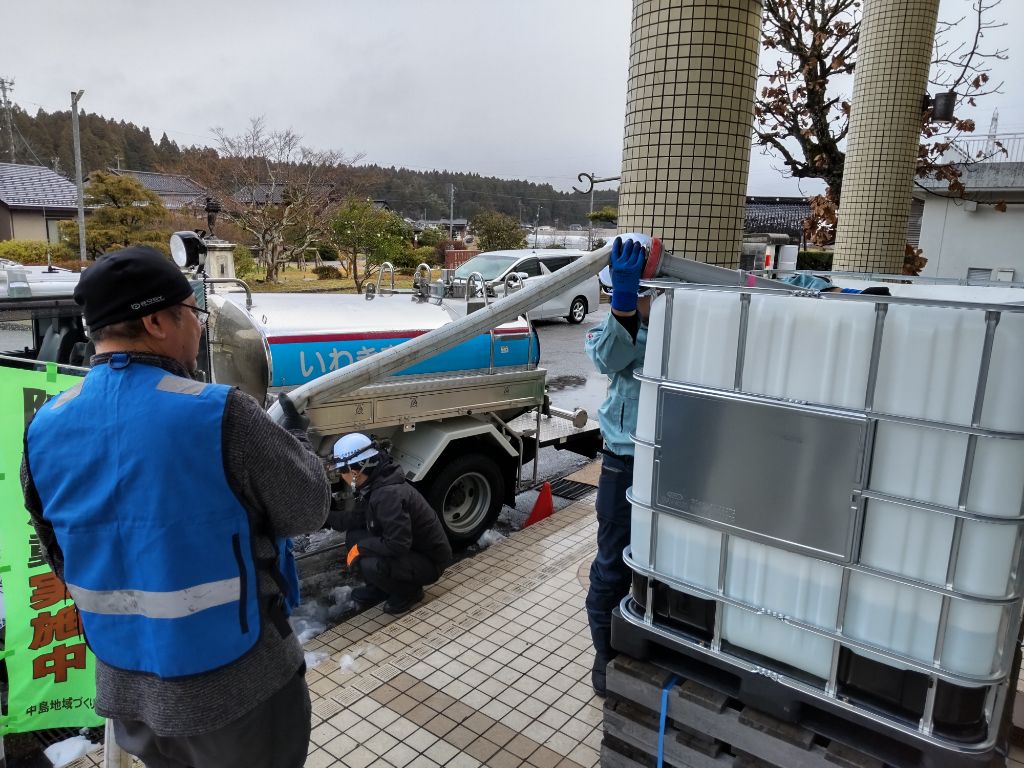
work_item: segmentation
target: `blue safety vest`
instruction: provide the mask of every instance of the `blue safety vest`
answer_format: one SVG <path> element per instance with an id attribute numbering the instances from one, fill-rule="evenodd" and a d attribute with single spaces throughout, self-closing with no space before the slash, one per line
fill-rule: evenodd
<path id="1" fill-rule="evenodd" d="M 77 606 L 90 647 L 102 661 L 116 668 L 174 678 L 209 672 L 237 660 L 257 643 L 261 632 L 260 597 L 248 514 L 230 487 L 224 469 L 221 426 L 230 387 L 192 381 L 117 352 L 106 365 L 96 366 L 81 383 L 48 401 L 35 416 L 26 435 L 29 465 L 46 520 L 51 523 L 65 558 L 65 583 Z M 288 539 L 277 540 L 279 575 L 275 573 L 289 607 L 297 603 L 297 574 Z"/>

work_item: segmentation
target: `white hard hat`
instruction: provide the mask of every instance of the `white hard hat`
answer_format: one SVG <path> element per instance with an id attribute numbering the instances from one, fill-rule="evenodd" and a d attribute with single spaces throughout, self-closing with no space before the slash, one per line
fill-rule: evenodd
<path id="1" fill-rule="evenodd" d="M 333 450 L 336 465 L 341 466 L 361 463 L 379 453 L 377 446 L 368 436 L 360 433 L 353 433 L 342 436 L 336 443 Z"/>

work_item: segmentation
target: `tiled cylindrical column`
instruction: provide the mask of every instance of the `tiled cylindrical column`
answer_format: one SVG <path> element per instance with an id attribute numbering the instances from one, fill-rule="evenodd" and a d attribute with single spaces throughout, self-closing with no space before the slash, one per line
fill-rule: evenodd
<path id="1" fill-rule="evenodd" d="M 856 67 L 833 268 L 837 270 L 901 273 L 905 250 L 907 225 L 911 202 L 913 177 L 920 139 L 922 99 L 926 91 L 939 4 L 939 0 L 868 0 L 864 5 Z"/>
<path id="2" fill-rule="evenodd" d="M 663 239 L 665 247 L 677 254 L 724 266 L 738 266 L 748 174 L 762 7 L 759 0 L 633 0 L 633 11 L 623 161 L 618 210 L 619 231 L 642 231 Z"/>

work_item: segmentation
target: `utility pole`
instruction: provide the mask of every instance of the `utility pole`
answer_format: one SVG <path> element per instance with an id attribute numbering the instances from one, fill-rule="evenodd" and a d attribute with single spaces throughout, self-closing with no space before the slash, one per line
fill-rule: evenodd
<path id="1" fill-rule="evenodd" d="M 86 237 L 84 217 L 84 202 L 81 152 L 79 126 L 79 113 L 78 102 L 84 94 L 84 90 L 80 90 L 71 92 L 72 102 L 72 125 L 76 175 L 78 218 L 79 244 L 80 259 L 84 268 L 86 260 Z"/>
<path id="2" fill-rule="evenodd" d="M 542 207 L 538 205 L 535 223 L 535 236 L 534 249 L 538 248 L 539 238 L 539 222 L 540 214 Z"/>
<path id="3" fill-rule="evenodd" d="M 2 106 L 4 113 L 8 142 L 9 160 L 12 164 L 16 162 L 13 128 L 12 107 L 8 97 L 8 88 L 13 92 L 14 83 L 13 79 L 8 80 L 0 77 L 0 100 L 2 100 Z"/>
<path id="4" fill-rule="evenodd" d="M 449 240 L 454 240 L 453 232 L 454 230 L 453 214 L 454 208 L 454 195 L 455 189 L 453 184 L 450 184 L 450 198 L 449 235 Z"/>

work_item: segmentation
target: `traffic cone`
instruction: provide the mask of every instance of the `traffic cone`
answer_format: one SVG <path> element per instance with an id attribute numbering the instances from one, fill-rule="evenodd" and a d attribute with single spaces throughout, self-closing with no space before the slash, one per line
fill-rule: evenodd
<path id="1" fill-rule="evenodd" d="M 531 512 L 522 526 L 524 528 L 540 521 L 550 516 L 553 512 L 553 500 L 551 486 L 549 482 L 545 481 L 539 493 Z"/>

